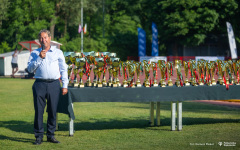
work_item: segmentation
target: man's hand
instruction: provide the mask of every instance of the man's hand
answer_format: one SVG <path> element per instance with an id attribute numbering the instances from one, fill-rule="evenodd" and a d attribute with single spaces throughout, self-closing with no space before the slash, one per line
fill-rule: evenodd
<path id="1" fill-rule="evenodd" d="M 62 88 L 62 95 L 63 95 L 67 94 L 68 90 L 67 88 Z"/>
<path id="2" fill-rule="evenodd" d="M 46 50 L 42 50 L 39 55 L 42 59 L 46 57 Z"/>
<path id="3" fill-rule="evenodd" d="M 19 52 L 19 53 L 22 52 L 23 48 L 23 46 L 20 51 Z"/>

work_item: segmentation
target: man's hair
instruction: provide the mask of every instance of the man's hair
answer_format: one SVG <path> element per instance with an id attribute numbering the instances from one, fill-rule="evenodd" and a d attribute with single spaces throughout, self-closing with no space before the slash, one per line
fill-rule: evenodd
<path id="1" fill-rule="evenodd" d="M 50 31 L 46 29 L 43 29 L 39 32 L 38 37 L 40 38 L 42 32 L 43 34 L 43 32 L 48 34 L 48 37 L 51 37 L 51 35 Z"/>

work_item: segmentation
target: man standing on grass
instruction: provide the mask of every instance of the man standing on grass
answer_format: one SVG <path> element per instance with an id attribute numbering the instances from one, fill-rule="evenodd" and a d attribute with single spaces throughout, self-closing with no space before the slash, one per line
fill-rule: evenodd
<path id="1" fill-rule="evenodd" d="M 18 54 L 23 50 L 23 46 L 20 51 L 17 50 L 17 46 L 12 54 L 11 67 L 12 65 L 12 72 L 11 77 L 14 78 L 15 78 L 14 74 L 18 71 Z"/>
<path id="2" fill-rule="evenodd" d="M 57 107 L 61 90 L 59 78 L 62 77 L 63 86 L 62 87 L 62 93 L 64 96 L 68 92 L 67 88 L 68 84 L 67 65 L 66 65 L 64 56 L 62 51 L 54 46 L 50 45 L 51 40 L 51 36 L 50 31 L 44 29 L 39 32 L 38 38 L 39 36 L 39 41 L 42 47 L 33 51 L 30 56 L 27 69 L 31 73 L 36 72 L 34 77 L 36 79 L 32 87 L 33 92 L 35 113 L 34 126 L 34 131 L 36 139 L 37 140 L 33 143 L 37 145 L 42 144 L 44 131 L 43 122 L 43 115 L 46 104 L 47 104 L 48 115 L 47 126 L 47 141 L 54 143 L 61 143 L 55 139 L 54 134 L 56 127 L 56 117 Z"/>

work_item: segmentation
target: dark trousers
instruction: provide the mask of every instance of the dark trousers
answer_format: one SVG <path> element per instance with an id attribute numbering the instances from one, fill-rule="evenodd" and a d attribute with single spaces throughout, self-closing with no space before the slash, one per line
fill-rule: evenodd
<path id="1" fill-rule="evenodd" d="M 47 121 L 47 137 L 50 138 L 54 136 L 54 134 L 56 127 L 56 117 L 57 107 L 59 99 L 60 91 L 61 89 L 59 80 L 51 81 L 53 82 L 48 82 L 40 81 L 36 80 L 33 85 L 32 87 L 34 100 L 35 116 L 34 121 L 34 133 L 36 138 L 43 138 L 44 131 L 43 122 L 43 118 L 44 110 L 47 103 L 48 118 Z M 47 102 L 46 100 L 47 98 Z"/>

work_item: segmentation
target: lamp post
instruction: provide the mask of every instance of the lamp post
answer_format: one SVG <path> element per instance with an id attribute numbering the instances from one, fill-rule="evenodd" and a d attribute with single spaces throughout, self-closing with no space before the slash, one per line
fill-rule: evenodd
<path id="1" fill-rule="evenodd" d="M 81 26 L 83 30 L 83 0 L 81 0 Z M 83 54 L 83 32 L 85 31 L 82 31 L 81 34 L 81 51 Z"/>

